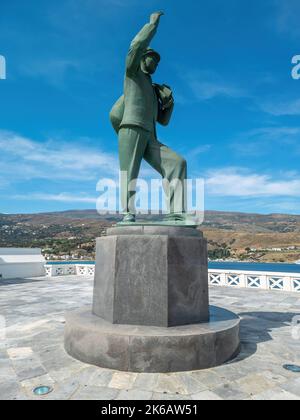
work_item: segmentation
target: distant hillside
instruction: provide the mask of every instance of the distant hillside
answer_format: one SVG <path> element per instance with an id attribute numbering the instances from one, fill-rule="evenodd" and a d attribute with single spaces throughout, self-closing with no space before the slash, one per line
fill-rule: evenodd
<path id="1" fill-rule="evenodd" d="M 209 247 L 211 258 L 234 258 L 261 261 L 284 261 L 288 262 L 300 260 L 300 215 L 270 214 L 266 215 L 228 212 L 206 211 L 205 220 L 201 228 L 209 241 Z M 79 249 L 92 257 L 95 238 L 101 234 L 105 228 L 120 220 L 120 217 L 108 216 L 101 216 L 94 210 L 72 210 L 63 212 L 34 214 L 26 214 L 12 215 L 0 214 L 0 246 L 40 246 L 54 255 L 71 254 Z"/>
<path id="2" fill-rule="evenodd" d="M 252 232 L 272 232 L 283 233 L 300 232 L 300 215 L 293 215 L 275 214 L 265 215 L 241 213 L 225 212 L 207 211 L 205 214 L 205 221 L 204 226 L 222 229 L 234 230 Z"/>
<path id="3" fill-rule="evenodd" d="M 287 232 L 300 232 L 300 215 L 271 214 L 267 215 L 233 212 L 205 211 L 205 220 L 203 226 L 208 227 L 216 227 L 221 229 L 238 230 L 242 229 L 247 231 L 252 230 L 266 232 L 264 231 Z M 82 220 L 106 222 L 109 221 L 113 222 L 120 219 L 120 216 L 106 215 L 99 215 L 96 210 L 68 210 L 70 211 L 29 214 L 18 214 L 14 215 L 0 214 L 0 222 L 8 221 L 37 224 L 42 223 L 50 224 L 54 223 L 64 223 L 68 220 L 77 221 Z M 148 216 L 152 218 L 154 216 Z"/>

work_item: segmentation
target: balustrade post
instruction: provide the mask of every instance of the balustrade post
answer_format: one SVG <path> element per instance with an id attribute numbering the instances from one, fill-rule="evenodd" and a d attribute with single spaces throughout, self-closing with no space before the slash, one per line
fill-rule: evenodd
<path id="1" fill-rule="evenodd" d="M 246 288 L 247 286 L 247 275 L 242 273 L 237 275 L 239 276 L 239 287 L 242 288 Z"/>
<path id="2" fill-rule="evenodd" d="M 261 275 L 263 274 L 259 275 L 261 284 L 261 288 L 265 290 L 268 290 L 269 288 L 267 275 L 265 274 Z"/>
<path id="3" fill-rule="evenodd" d="M 220 282 L 220 286 L 227 286 L 227 277 L 225 272 L 223 273 L 221 273 L 220 277 L 221 281 Z"/>
<path id="4" fill-rule="evenodd" d="M 292 278 L 290 277 L 284 277 L 283 280 L 283 290 L 286 291 L 290 292 L 293 291 Z"/>

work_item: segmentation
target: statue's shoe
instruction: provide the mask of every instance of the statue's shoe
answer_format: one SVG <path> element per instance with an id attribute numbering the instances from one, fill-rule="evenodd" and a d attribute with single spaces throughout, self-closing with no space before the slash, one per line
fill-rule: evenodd
<path id="1" fill-rule="evenodd" d="M 136 216 L 134 214 L 128 213 L 124 216 L 124 217 L 122 221 L 122 223 L 135 223 L 136 221 Z"/>
<path id="2" fill-rule="evenodd" d="M 185 222 L 187 219 L 187 214 L 185 213 L 170 213 L 164 217 L 164 221 L 167 222 Z"/>
<path id="3" fill-rule="evenodd" d="M 191 226 L 189 227 L 197 226 L 198 224 L 195 218 L 190 215 L 186 213 L 172 213 L 170 214 L 165 216 L 163 220 L 164 220 L 165 223 L 172 223 L 184 226 Z"/>

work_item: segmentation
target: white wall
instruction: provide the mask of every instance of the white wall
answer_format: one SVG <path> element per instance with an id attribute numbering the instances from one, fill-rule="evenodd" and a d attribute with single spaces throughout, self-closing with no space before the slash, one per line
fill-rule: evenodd
<path id="1" fill-rule="evenodd" d="M 20 278 L 33 277 L 39 277 L 45 275 L 45 267 L 44 269 L 45 259 L 41 253 L 41 249 L 35 248 L 0 248 L 0 282 L 2 274 L 2 279 Z"/>

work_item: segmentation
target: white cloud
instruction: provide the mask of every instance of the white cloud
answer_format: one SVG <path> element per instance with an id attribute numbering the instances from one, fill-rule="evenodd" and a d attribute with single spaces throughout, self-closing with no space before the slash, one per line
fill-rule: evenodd
<path id="1" fill-rule="evenodd" d="M 251 130 L 240 135 L 238 139 L 232 143 L 231 147 L 240 155 L 253 156 L 259 156 L 267 154 L 277 145 L 285 145 L 291 149 L 291 153 L 298 153 L 299 149 L 299 145 L 300 127 L 276 126 L 264 127 Z"/>
<path id="2" fill-rule="evenodd" d="M 300 99 L 296 99 L 298 100 L 286 101 L 275 101 L 262 103 L 260 106 L 263 111 L 275 116 L 295 116 L 300 115 Z"/>
<path id="3" fill-rule="evenodd" d="M 248 96 L 247 92 L 243 89 L 235 84 L 229 81 L 225 81 L 216 73 L 212 71 L 211 72 L 206 71 L 190 72 L 190 73 L 184 76 L 187 82 L 197 100 L 204 101 L 202 100 L 207 100 L 222 96 L 233 98 L 239 98 Z"/>
<path id="4" fill-rule="evenodd" d="M 212 82 L 208 82 L 202 81 L 194 80 L 189 83 L 197 99 L 202 100 L 206 100 L 214 98 L 220 96 L 225 96 L 233 98 L 239 98 L 244 96 L 244 93 L 238 88 L 232 85 L 220 83 Z"/>
<path id="5" fill-rule="evenodd" d="M 230 197 L 252 198 L 264 196 L 273 197 L 300 197 L 300 175 L 295 178 L 286 177 L 278 180 L 274 179 L 269 175 L 252 173 L 240 168 L 226 168 L 208 172 L 206 179 L 206 183 L 207 191 L 209 195 L 225 196 Z"/>
<path id="6" fill-rule="evenodd" d="M 45 58 L 44 60 L 40 60 L 34 59 L 30 60 L 22 61 L 20 65 L 20 71 L 26 76 L 34 78 L 40 78 L 46 80 L 50 84 L 56 87 L 60 87 L 64 86 L 65 79 L 69 73 L 73 73 L 82 77 L 83 77 L 83 72 L 81 72 L 83 64 L 75 60 L 60 58 L 53 59 Z"/>
<path id="7" fill-rule="evenodd" d="M 63 141 L 56 139 L 49 140 L 43 143 L 26 138 L 14 133 L 0 130 L 0 146 L 1 154 L 0 177 L 0 182 L 19 180 L 39 179 L 56 180 L 93 180 L 103 176 L 116 176 L 118 173 L 118 163 L 116 157 L 99 149 L 94 148 L 88 145 L 89 140 L 84 138 L 79 141 Z"/>
<path id="8" fill-rule="evenodd" d="M 97 198 L 83 195 L 82 194 L 74 195 L 73 195 L 69 193 L 51 194 L 37 193 L 33 193 L 35 194 L 23 195 L 16 195 L 12 197 L 13 199 L 20 200 L 26 200 L 33 201 L 31 200 L 43 201 L 52 202 L 50 201 L 69 203 L 79 203 L 96 204 Z"/>
<path id="9" fill-rule="evenodd" d="M 201 154 L 208 152 L 211 148 L 212 146 L 209 144 L 204 144 L 206 145 L 201 145 L 192 149 L 188 151 L 187 155 L 187 159 L 190 159 L 198 157 Z"/>

